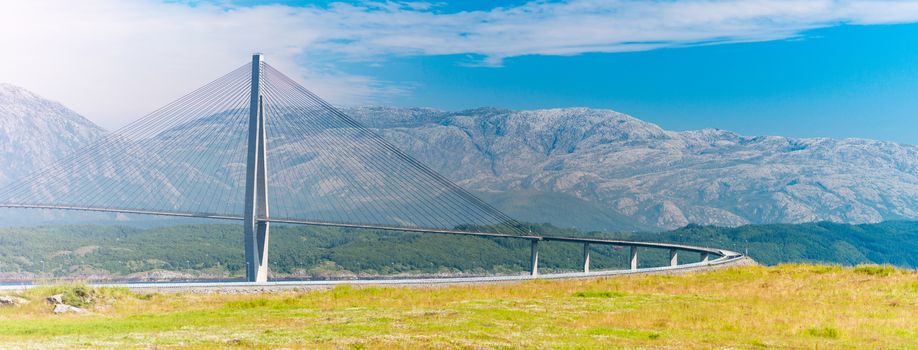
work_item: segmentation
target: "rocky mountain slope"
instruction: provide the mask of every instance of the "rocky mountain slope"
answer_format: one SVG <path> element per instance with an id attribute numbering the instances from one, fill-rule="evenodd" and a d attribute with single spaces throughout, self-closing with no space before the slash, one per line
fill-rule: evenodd
<path id="1" fill-rule="evenodd" d="M 59 103 L 45 99 L 25 89 L 10 84 L 0 83 L 0 165 L 0 184 L 4 184 L 27 173 L 40 168 L 69 153 L 75 148 L 85 145 L 105 132 L 90 121 Z"/>
<path id="2" fill-rule="evenodd" d="M 382 134 L 385 138 L 429 166 L 476 193 L 518 219 L 584 229 L 619 230 L 645 230 L 680 227 L 692 223 L 733 226 L 751 223 L 794 223 L 820 221 L 859 223 L 918 217 L 918 147 L 885 142 L 857 139 L 799 139 L 773 136 L 749 137 L 714 129 L 674 132 L 614 111 L 579 108 L 524 111 L 485 108 L 455 113 L 421 108 L 361 107 L 345 109 L 346 113 Z M 8 84 L 0 86 L 0 184 L 4 184 L 58 158 L 100 136 L 104 131 L 65 107 Z M 180 192 L 159 196 L 173 202 L 181 201 Z M 162 177 L 154 188 L 171 188 L 168 178 Z M 335 159 L 323 159 L 324 164 L 333 164 Z"/>
<path id="3" fill-rule="evenodd" d="M 863 139 L 791 138 L 774 136 L 750 137 L 716 129 L 674 132 L 614 111 L 577 108 L 525 111 L 483 109 L 454 113 L 422 109 L 356 108 L 347 112 L 376 128 L 397 145 L 467 187 L 503 202 L 537 203 L 541 208 L 525 211 L 513 206 L 503 207 L 524 220 L 536 220 L 551 212 L 558 222 L 571 215 L 589 213 L 595 222 L 577 225 L 586 228 L 674 228 L 693 223 L 733 226 L 751 223 L 794 223 L 820 221 L 859 223 L 918 217 L 918 147 Z"/>

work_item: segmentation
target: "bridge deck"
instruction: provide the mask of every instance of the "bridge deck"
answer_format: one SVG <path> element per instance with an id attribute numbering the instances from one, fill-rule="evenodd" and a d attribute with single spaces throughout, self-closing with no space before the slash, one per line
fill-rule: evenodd
<path id="1" fill-rule="evenodd" d="M 486 237 L 494 237 L 524 239 L 543 241 L 553 241 L 575 243 L 583 243 L 668 249 L 714 254 L 722 257 L 742 255 L 735 252 L 719 249 L 679 244 L 593 238 L 535 235 L 517 235 L 487 232 L 417 228 L 394 227 L 382 225 L 341 223 L 285 219 L 259 218 L 260 221 L 299 225 L 368 229 L 403 232 L 447 234 Z M 243 217 L 201 213 L 169 212 L 132 209 L 104 208 L 50 205 L 14 204 L 0 204 L 0 208 L 19 208 L 102 212 L 132 214 L 209 219 L 242 221 Z"/>
<path id="2" fill-rule="evenodd" d="M 458 285 L 515 282 L 538 279 L 572 279 L 620 276 L 642 274 L 673 273 L 687 273 L 745 265 L 754 262 L 743 256 L 726 256 L 709 261 L 673 266 L 646 268 L 635 270 L 603 270 L 586 273 L 580 272 L 549 273 L 536 276 L 526 275 L 513 275 L 470 277 L 432 278 L 365 279 L 347 280 L 315 280 L 252 282 L 155 282 L 133 283 L 95 283 L 90 285 L 97 287 L 112 287 L 127 288 L 139 291 L 166 292 L 240 292 L 296 290 L 328 288 L 340 285 L 383 286 L 419 286 Z M 0 285 L 0 291 L 20 291 L 35 287 L 34 285 Z"/>

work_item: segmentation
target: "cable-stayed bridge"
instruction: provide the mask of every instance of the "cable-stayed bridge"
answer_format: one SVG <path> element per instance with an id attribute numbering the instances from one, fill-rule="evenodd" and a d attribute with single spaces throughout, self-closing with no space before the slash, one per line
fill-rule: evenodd
<path id="1" fill-rule="evenodd" d="M 248 63 L 91 144 L 51 166 L 0 189 L 0 207 L 74 210 L 233 220 L 243 221 L 247 281 L 267 282 L 270 223 L 315 225 L 402 231 L 520 238 L 532 240 L 532 275 L 538 272 L 538 243 L 542 239 L 584 243 L 584 270 L 589 271 L 589 243 L 632 246 L 632 269 L 636 269 L 636 246 L 670 249 L 673 266 L 677 266 L 676 250 L 699 251 L 707 262 L 707 253 L 726 257 L 732 252 L 687 246 L 532 235 L 526 227 L 424 165 L 266 63 L 259 53 Z"/>

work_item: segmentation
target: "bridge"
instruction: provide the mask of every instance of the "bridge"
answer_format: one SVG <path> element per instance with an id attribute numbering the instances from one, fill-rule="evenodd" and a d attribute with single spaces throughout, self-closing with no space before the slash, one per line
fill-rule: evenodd
<path id="1" fill-rule="evenodd" d="M 148 215 L 237 221 L 243 224 L 247 282 L 267 283 L 270 224 L 302 225 L 518 239 L 531 241 L 529 277 L 539 276 L 539 242 L 555 241 L 583 245 L 583 274 L 601 275 L 620 272 L 590 271 L 591 244 L 630 247 L 630 268 L 624 271 L 638 272 L 638 248 L 669 250 L 670 265 L 649 270 L 669 270 L 719 265 L 743 259 L 741 254 L 725 250 L 675 244 L 539 235 L 394 146 L 390 142 L 266 63 L 261 54 L 255 54 L 250 62 L 108 135 L 46 168 L 0 189 L 0 207 Z M 699 254 L 699 263 L 679 265 L 679 251 Z"/>

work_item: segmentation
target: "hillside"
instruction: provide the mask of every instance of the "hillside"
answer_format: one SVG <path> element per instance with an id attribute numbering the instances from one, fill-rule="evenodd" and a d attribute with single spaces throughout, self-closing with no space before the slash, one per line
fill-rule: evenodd
<path id="1" fill-rule="evenodd" d="M 0 186 L 4 186 L 15 180 L 34 172 L 70 155 L 74 150 L 87 146 L 102 136 L 106 131 L 72 110 L 57 102 L 46 99 L 24 88 L 0 82 Z M 0 226 L 21 225 L 62 220 L 73 222 L 83 219 L 97 220 L 109 217 L 96 214 L 79 216 L 52 212 L 24 211 L 4 209 L 0 211 Z"/>
<path id="2" fill-rule="evenodd" d="M 48 165 L 72 152 L 76 148 L 82 147 L 101 136 L 105 131 L 77 113 L 56 102 L 45 99 L 40 96 L 25 89 L 0 82 L 0 165 L 0 184 L 5 184 L 28 173 Z"/>
<path id="3" fill-rule="evenodd" d="M 418 108 L 359 107 L 344 111 L 367 125 L 401 149 L 520 220 L 590 231 L 650 231 L 679 228 L 689 224 L 736 226 L 748 224 L 817 222 L 868 223 L 890 220 L 918 219 L 918 147 L 864 139 L 801 139 L 776 136 L 744 136 L 722 130 L 670 131 L 627 115 L 608 110 L 581 108 L 517 111 L 488 108 L 457 112 Z M 103 160 L 72 174 L 96 182 L 93 186 L 78 186 L 79 182 L 61 181 L 53 188 L 35 188 L 50 201 L 80 194 L 69 191 L 74 187 L 115 189 L 129 182 L 128 191 L 106 194 L 116 202 L 134 200 L 139 194 L 165 207 L 183 204 L 200 208 L 208 204 L 194 202 L 193 194 L 222 189 L 228 206 L 239 205 L 239 198 L 226 189 L 239 189 L 241 165 L 238 155 L 226 153 L 241 147 L 202 150 L 223 155 L 227 164 L 169 163 L 172 157 L 137 157 L 117 168 Z M 0 89 L 0 162 L 0 186 L 38 168 L 97 137 L 103 131 L 64 107 L 9 84 Z M 315 198 L 308 203 L 333 202 L 345 189 L 327 191 L 328 184 L 348 183 L 331 172 L 303 169 L 327 169 L 343 162 L 336 150 L 296 152 L 296 135 L 275 135 L 283 160 L 303 160 L 296 170 L 300 176 L 280 175 L 273 192 L 290 192 L 280 180 L 292 177 L 318 189 L 301 186 L 297 189 Z M 196 134 L 209 130 L 232 130 L 233 134 L 214 138 L 228 143 L 244 139 L 236 128 L 220 128 L 226 115 L 218 113 L 197 123 L 176 128 L 200 128 L 181 139 L 189 144 L 176 150 L 195 150 Z M 319 140 L 339 130 L 318 131 L 310 140 Z M 73 217 L 51 214 L 43 216 L 45 221 Z M 158 136 L 176 143 L 173 133 L 165 132 Z M 160 170 L 147 177 L 150 165 Z M 301 141 L 307 150 L 316 145 Z M 344 213 L 353 217 L 361 213 Z"/>
<path id="4" fill-rule="evenodd" d="M 0 307 L 0 347 L 7 348 L 356 348 L 405 349 L 444 348 L 699 349 L 723 348 L 738 349 L 911 349 L 918 343 L 918 273 L 879 266 L 841 267 L 814 265 L 784 265 L 776 267 L 746 267 L 683 275 L 648 275 L 586 280 L 539 281 L 486 285 L 463 285 L 443 287 L 338 287 L 330 290 L 240 294 L 150 294 L 108 289 L 95 290 L 81 287 L 42 287 L 20 295 L 33 301 L 23 306 Z M 54 315 L 43 298 L 63 291 L 66 299 L 92 311 L 90 315 Z"/>
<path id="5" fill-rule="evenodd" d="M 640 239 L 653 241 L 678 242 L 746 251 L 758 262 L 770 265 L 792 262 L 831 263 L 845 265 L 869 263 L 891 264 L 915 269 L 918 265 L 918 222 L 910 221 L 892 221 L 875 224 L 865 224 L 855 225 L 824 222 L 819 223 L 752 225 L 731 228 L 691 225 L 676 230 L 660 233 L 622 234 L 621 237 Z"/>
<path id="6" fill-rule="evenodd" d="M 557 215 L 547 215 L 558 226 L 595 230 L 645 230 L 649 228 L 672 229 L 694 223 L 707 225 L 734 226 L 752 223 L 796 223 L 822 221 L 862 223 L 918 217 L 918 147 L 887 142 L 858 139 L 803 139 L 774 136 L 751 137 L 714 129 L 679 132 L 665 130 L 656 125 L 614 111 L 579 108 L 521 111 L 481 109 L 453 113 L 426 109 L 354 108 L 346 111 L 376 129 L 400 147 L 465 186 L 505 204 L 526 203 L 520 206 L 506 205 L 505 210 L 523 220 L 544 222 L 545 214 L 557 209 Z M 579 212 L 572 221 L 569 214 Z"/>
<path id="7" fill-rule="evenodd" d="M 241 276 L 243 266 L 241 226 L 236 225 L 199 224 L 142 229 L 122 226 L 59 226 L 0 229 L 0 279 L 6 281 L 44 277 L 95 279 L 112 278 L 147 278 L 151 279 L 218 278 Z M 316 278 L 403 274 L 463 274 L 520 273 L 528 269 L 529 243 L 522 240 L 495 239 L 328 228 L 288 227 L 278 225 L 272 228 L 270 264 L 274 277 Z M 793 262 L 814 262 L 850 265 L 869 263 L 893 264 L 909 268 L 918 267 L 918 222 L 888 222 L 879 224 L 855 225 L 825 223 L 790 225 L 752 225 L 735 228 L 691 226 L 663 233 L 586 233 L 547 226 L 534 226 L 535 233 L 573 236 L 582 235 L 667 242 L 677 242 L 744 251 L 760 263 L 770 265 Z M 581 245 L 547 242 L 541 246 L 540 265 L 544 272 L 579 269 L 582 265 Z M 592 262 L 594 269 L 628 267 L 628 250 L 609 247 L 594 247 Z M 662 266 L 668 262 L 667 252 L 660 250 L 641 252 L 641 266 Z M 698 255 L 684 254 L 679 258 L 682 263 L 697 261 Z"/>

